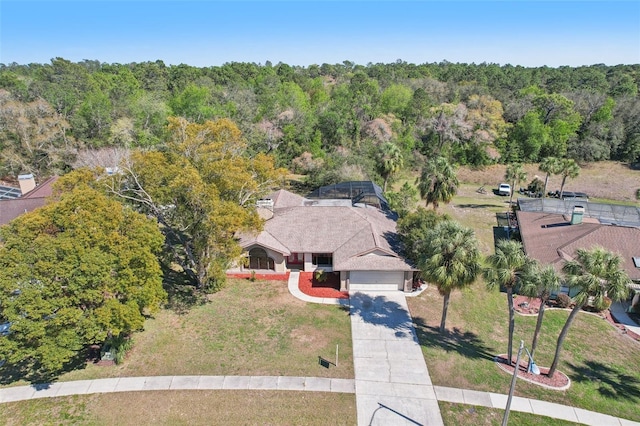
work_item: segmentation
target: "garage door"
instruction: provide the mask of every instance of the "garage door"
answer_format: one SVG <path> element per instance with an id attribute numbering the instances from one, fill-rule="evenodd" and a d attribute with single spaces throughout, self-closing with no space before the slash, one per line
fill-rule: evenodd
<path id="1" fill-rule="evenodd" d="M 394 272 L 368 271 L 350 271 L 349 290 L 352 291 L 380 291 L 403 290 L 404 286 L 404 272 L 400 271 Z"/>

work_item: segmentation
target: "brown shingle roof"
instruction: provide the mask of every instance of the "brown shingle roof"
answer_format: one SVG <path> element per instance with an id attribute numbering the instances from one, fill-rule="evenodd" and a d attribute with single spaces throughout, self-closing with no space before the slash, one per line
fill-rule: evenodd
<path id="1" fill-rule="evenodd" d="M 53 189 L 52 186 L 57 180 L 59 176 L 52 176 L 44 181 L 38 185 L 32 190 L 22 196 L 21 198 L 42 198 L 51 197 Z"/>
<path id="2" fill-rule="evenodd" d="M 274 208 L 280 208 L 295 207 L 302 206 L 305 199 L 298 195 L 285 190 L 278 190 L 265 198 L 271 198 L 274 202 Z"/>
<path id="3" fill-rule="evenodd" d="M 34 210 L 45 205 L 52 193 L 52 185 L 57 179 L 56 175 L 46 180 L 36 187 L 36 188 L 19 198 L 8 200 L 4 200 L 0 201 L 0 225 L 6 224 L 20 215 Z"/>
<path id="4" fill-rule="evenodd" d="M 354 206 L 292 205 L 296 202 L 303 202 L 303 198 L 282 190 L 270 197 L 274 200 L 274 217 L 265 222 L 263 231 L 258 235 L 245 234 L 240 236 L 240 243 L 244 248 L 254 244 L 263 244 L 286 255 L 291 252 L 333 253 L 333 270 L 410 270 L 414 269 L 397 253 L 395 241 L 397 237 L 395 221 L 376 208 L 363 205 Z M 277 243 L 285 249 L 277 249 Z"/>
<path id="5" fill-rule="evenodd" d="M 568 219 L 561 215 L 553 214 L 517 211 L 520 232 L 525 251 L 529 256 L 545 264 L 552 264 L 556 270 L 560 271 L 565 260 L 569 260 L 574 257 L 578 248 L 590 249 L 599 246 L 616 253 L 620 254 L 623 259 L 623 266 L 632 280 L 640 280 L 640 269 L 633 265 L 632 256 L 640 256 L 640 228 L 626 227 L 596 223 L 584 223 L 577 225 L 571 225 Z"/>

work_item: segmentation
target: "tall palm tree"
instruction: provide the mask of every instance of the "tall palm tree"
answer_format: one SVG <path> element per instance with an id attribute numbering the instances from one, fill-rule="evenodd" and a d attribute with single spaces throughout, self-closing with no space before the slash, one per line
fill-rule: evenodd
<path id="1" fill-rule="evenodd" d="M 511 192 L 509 200 L 509 206 L 511 206 L 512 202 L 513 195 L 515 191 L 516 186 L 527 178 L 527 175 L 521 163 L 514 163 L 507 166 L 504 177 L 511 185 Z"/>
<path id="2" fill-rule="evenodd" d="M 534 264 L 532 260 L 525 255 L 522 244 L 518 241 L 502 239 L 496 243 L 495 253 L 486 258 L 487 267 L 482 271 L 488 288 L 503 287 L 506 289 L 509 317 L 508 349 L 507 354 L 509 363 L 512 363 L 513 345 L 513 337 L 515 322 L 515 315 L 513 303 L 513 291 Z"/>
<path id="3" fill-rule="evenodd" d="M 577 249 L 575 259 L 565 263 L 562 270 L 566 275 L 568 284 L 572 287 L 576 287 L 580 290 L 573 299 L 575 304 L 564 325 L 558 338 L 554 358 L 548 374 L 549 377 L 553 377 L 558 365 L 563 344 L 569 329 L 578 312 L 588 303 L 596 307 L 606 307 L 605 301 L 607 297 L 612 301 L 620 301 L 628 296 L 628 285 L 632 283 L 628 276 L 621 266 L 623 260 L 620 256 L 600 247 L 596 247 L 590 250 L 584 249 Z"/>
<path id="4" fill-rule="evenodd" d="M 560 191 L 560 198 L 562 198 L 564 188 L 567 178 L 574 178 L 578 176 L 581 170 L 579 166 L 574 159 L 562 159 L 560 161 L 559 168 L 557 174 L 560 174 L 562 177 L 562 181 Z"/>
<path id="5" fill-rule="evenodd" d="M 546 305 L 549 300 L 552 293 L 560 288 L 560 278 L 551 265 L 543 268 L 536 262 L 534 267 L 530 268 L 526 275 L 522 281 L 522 286 L 519 293 L 532 297 L 537 297 L 540 301 L 540 306 L 530 352 L 532 359 L 534 356 L 543 320 Z"/>
<path id="6" fill-rule="evenodd" d="M 543 197 L 546 197 L 549 178 L 553 174 L 558 174 L 560 171 L 560 160 L 555 157 L 547 157 L 542 160 L 539 166 L 539 170 L 546 173 L 544 184 Z"/>
<path id="7" fill-rule="evenodd" d="M 426 205 L 433 204 L 434 210 L 437 210 L 440 202 L 449 203 L 456 193 L 459 182 L 457 178 L 455 168 L 443 157 L 435 157 L 426 163 L 422 171 L 421 175 L 416 182 L 422 198 L 426 200 Z"/>
<path id="8" fill-rule="evenodd" d="M 460 289 L 471 284 L 481 272 L 481 257 L 477 240 L 472 229 L 463 226 L 456 221 L 446 220 L 436 224 L 426 235 L 420 246 L 418 264 L 422 272 L 422 276 L 428 281 L 436 285 L 440 294 L 444 297 L 442 314 L 440 326 L 440 333 L 444 333 L 446 328 L 446 320 L 451 292 L 456 289 Z"/>
<path id="9" fill-rule="evenodd" d="M 381 146 L 379 154 L 379 167 L 381 174 L 384 179 L 383 187 L 383 191 L 386 192 L 387 184 L 390 176 L 398 171 L 403 167 L 404 161 L 401 149 L 397 145 L 392 142 L 386 142 Z"/>

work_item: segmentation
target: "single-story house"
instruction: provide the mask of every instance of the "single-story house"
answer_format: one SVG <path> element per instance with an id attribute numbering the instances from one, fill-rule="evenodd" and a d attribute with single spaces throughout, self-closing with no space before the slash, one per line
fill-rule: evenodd
<path id="1" fill-rule="evenodd" d="M 524 249 L 527 255 L 547 265 L 552 265 L 559 273 L 565 261 L 572 260 L 578 248 L 589 249 L 598 246 L 620 255 L 622 259 L 622 266 L 634 283 L 632 287 L 640 290 L 640 227 L 632 226 L 623 226 L 602 222 L 597 218 L 584 216 L 580 206 L 576 206 L 571 214 L 561 214 L 544 212 L 522 211 L 517 211 L 518 225 Z"/>
<path id="2" fill-rule="evenodd" d="M 266 219 L 262 232 L 239 235 L 239 241 L 248 258 L 244 265 L 235 269 L 245 272 L 249 270 L 270 270 L 276 272 L 285 272 L 289 270 L 314 271 L 318 269 L 339 273 L 342 291 L 391 290 L 412 291 L 414 268 L 400 253 L 395 218 L 392 213 L 370 205 L 346 199 L 309 199 L 285 190 L 278 190 L 258 203 L 258 212 Z"/>

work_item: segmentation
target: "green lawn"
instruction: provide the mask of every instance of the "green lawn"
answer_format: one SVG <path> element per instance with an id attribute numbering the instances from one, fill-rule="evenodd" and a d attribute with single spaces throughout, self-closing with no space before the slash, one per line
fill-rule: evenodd
<path id="1" fill-rule="evenodd" d="M 350 394 L 311 392 L 255 391 L 150 391 L 61 397 L 0 404 L 0 425 L 50 425 L 71 424 L 94 425 L 286 425 L 356 425 L 355 395 Z"/>
<path id="2" fill-rule="evenodd" d="M 82 369 L 69 372 L 60 377 L 61 381 L 112 377 L 168 375 L 273 375 L 354 378 L 349 313 L 337 306 L 310 304 L 298 300 L 289 294 L 286 282 L 231 279 L 225 289 L 210 296 L 208 303 L 194 307 L 182 314 L 166 309 L 147 322 L 144 331 L 135 335 L 135 346 L 120 366 L 102 367 L 91 364 Z M 314 425 L 339 424 L 351 425 L 356 423 L 355 395 L 314 392 L 252 391 L 159 391 L 155 392 L 134 392 L 66 397 L 0 404 L 0 424 L 247 424 Z M 339 366 L 322 367 L 317 360 L 319 356 L 334 360 L 337 345 L 339 345 Z"/>
<path id="3" fill-rule="evenodd" d="M 486 291 L 483 283 L 479 282 L 470 288 L 452 295 L 447 322 L 448 334 L 443 337 L 437 333 L 442 307 L 442 298 L 433 286 L 416 298 L 409 298 L 408 302 L 434 385 L 466 388 L 508 394 L 510 378 L 492 363 L 494 355 L 506 353 L 508 322 L 506 294 Z M 575 406 L 640 422 L 640 413 L 637 409 L 640 397 L 640 343 L 623 334 L 599 317 L 582 312 L 573 324 L 565 343 L 560 370 L 569 376 L 573 383 L 567 391 L 553 391 L 519 380 L 516 389 L 517 395 Z M 468 226 L 475 228 L 485 254 L 492 252 L 495 213 L 499 211 L 500 198 L 475 193 L 471 185 L 462 185 L 461 194 L 442 210 Z M 548 367 L 552 360 L 556 340 L 569 312 L 552 310 L 547 312 L 536 357 L 537 365 Z M 521 339 L 530 347 L 536 318 L 517 316 L 514 343 L 516 351 Z M 488 221 L 493 214 L 493 222 Z"/>
<path id="4" fill-rule="evenodd" d="M 134 334 L 134 346 L 121 365 L 107 367 L 88 364 L 85 368 L 69 372 L 59 377 L 60 381 L 113 377 L 168 375 L 276 375 L 354 378 L 351 344 L 351 332 L 348 312 L 337 306 L 312 304 L 298 300 L 289 294 L 286 281 L 252 281 L 240 279 L 230 279 L 227 286 L 221 291 L 210 296 L 208 303 L 192 307 L 184 315 L 165 309 L 146 322 L 144 331 Z M 334 360 L 337 344 L 339 348 L 339 366 L 322 367 L 317 360 L 319 356 Z"/>
<path id="5" fill-rule="evenodd" d="M 469 425 L 480 426 L 496 426 L 501 425 L 504 415 L 504 410 L 460 404 L 444 403 L 440 402 L 440 407 L 443 415 L 443 419 L 445 426 Z M 563 426 L 576 425 L 576 423 L 569 422 L 544 416 L 538 416 L 526 413 L 511 411 L 509 417 L 509 424 L 521 426 Z"/>

